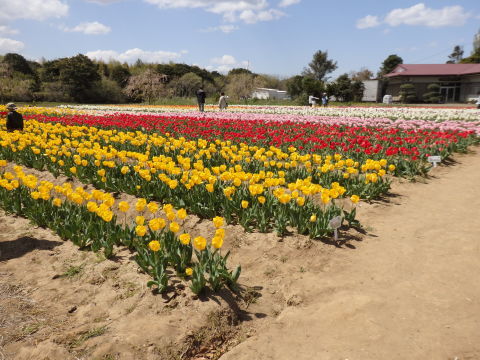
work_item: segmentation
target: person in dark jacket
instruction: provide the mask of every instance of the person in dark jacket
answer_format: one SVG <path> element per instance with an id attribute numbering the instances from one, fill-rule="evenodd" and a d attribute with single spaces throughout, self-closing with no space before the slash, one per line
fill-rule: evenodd
<path id="1" fill-rule="evenodd" d="M 8 111 L 7 118 L 6 126 L 8 132 L 12 132 L 17 130 L 22 131 L 24 127 L 24 123 L 22 115 L 15 110 L 17 110 L 17 106 L 13 103 L 8 103 L 6 106 Z"/>
<path id="2" fill-rule="evenodd" d="M 205 91 L 204 91 L 202 86 L 196 93 L 199 110 L 201 112 L 205 111 L 204 110 L 206 95 Z"/>

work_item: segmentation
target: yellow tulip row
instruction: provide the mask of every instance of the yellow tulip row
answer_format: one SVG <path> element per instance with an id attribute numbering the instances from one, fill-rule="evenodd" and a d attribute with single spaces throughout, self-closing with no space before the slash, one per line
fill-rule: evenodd
<path id="1" fill-rule="evenodd" d="M 66 108 L 47 107 L 27 106 L 19 106 L 17 111 L 25 115 L 44 115 L 46 114 L 59 116 L 66 115 L 72 115 L 85 114 L 86 112 L 84 111 Z M 0 105 L 0 112 L 7 112 L 8 110 L 5 105 Z"/>
<path id="2" fill-rule="evenodd" d="M 53 205 L 59 207 L 65 200 L 80 206 L 85 206 L 89 212 L 94 213 L 105 222 L 111 222 L 115 213 L 126 213 L 130 208 L 130 204 L 125 201 L 116 201 L 113 194 L 95 189 L 91 191 L 87 191 L 81 186 L 74 188 L 71 183 L 67 182 L 62 185 L 56 185 L 52 182 L 43 180 L 39 181 L 35 175 L 25 173 L 21 166 L 13 166 L 14 173 L 7 171 L 0 173 L 0 187 L 10 191 L 23 185 L 30 189 L 30 195 L 33 199 L 52 200 Z M 163 230 L 168 225 L 164 217 L 154 217 L 159 211 L 160 207 L 158 203 L 140 198 L 136 202 L 134 207 L 137 213 L 135 217 L 135 233 L 142 238 L 148 230 L 157 231 Z M 169 222 L 168 229 L 175 234 L 179 233 L 181 225 L 176 222 L 177 218 L 182 221 L 188 216 L 184 208 L 175 211 L 171 204 L 164 204 L 161 209 L 165 217 Z M 223 244 L 225 232 L 222 228 L 224 221 L 222 217 L 214 217 L 213 222 L 217 229 L 211 241 L 214 248 L 220 248 Z M 190 243 L 190 236 L 187 232 L 178 237 L 182 244 L 186 245 Z M 200 239 L 193 243 L 198 250 L 204 250 L 207 242 Z M 6 160 L 0 160 L 0 169 L 8 164 Z M 144 225 L 146 220 L 144 214 L 151 218 L 148 222 L 148 228 Z"/>

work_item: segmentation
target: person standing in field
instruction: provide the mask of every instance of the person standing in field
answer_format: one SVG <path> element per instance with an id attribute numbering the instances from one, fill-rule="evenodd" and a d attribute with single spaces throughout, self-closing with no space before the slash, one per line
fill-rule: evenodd
<path id="1" fill-rule="evenodd" d="M 311 95 L 308 97 L 308 101 L 311 107 L 315 107 L 316 105 L 316 101 L 320 99 L 312 95 Z"/>
<path id="2" fill-rule="evenodd" d="M 203 87 L 200 87 L 196 94 L 199 108 L 200 113 L 201 112 L 205 111 L 204 110 L 206 95 L 205 90 L 204 92 Z"/>
<path id="3" fill-rule="evenodd" d="M 322 105 L 325 107 L 329 106 L 328 105 L 328 98 L 327 93 L 323 93 L 321 100 L 322 98 Z"/>
<path id="4" fill-rule="evenodd" d="M 12 132 L 17 130 L 22 131 L 23 131 L 24 127 L 24 123 L 22 115 L 15 110 L 17 110 L 17 106 L 13 103 L 8 103 L 6 106 L 8 111 L 6 124 L 7 130 L 7 132 Z"/>
<path id="5" fill-rule="evenodd" d="M 476 103 L 477 107 L 477 109 L 480 109 L 480 96 L 479 96 Z"/>
<path id="6" fill-rule="evenodd" d="M 228 107 L 227 98 L 224 92 L 222 92 L 220 97 L 219 99 L 219 103 L 218 105 L 220 110 L 224 110 Z"/>

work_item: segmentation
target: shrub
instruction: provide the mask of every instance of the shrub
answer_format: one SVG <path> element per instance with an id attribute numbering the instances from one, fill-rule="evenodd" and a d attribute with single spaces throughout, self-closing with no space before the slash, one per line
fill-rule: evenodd
<path id="1" fill-rule="evenodd" d="M 410 83 L 407 83 L 400 86 L 400 93 L 399 93 L 401 100 L 401 102 L 406 103 L 410 103 L 415 101 L 416 99 L 416 90 L 414 85 Z"/>
<path id="2" fill-rule="evenodd" d="M 441 98 L 440 97 L 440 85 L 436 83 L 432 83 L 427 86 L 427 88 L 428 92 L 423 95 L 423 100 L 428 103 L 439 103 Z"/>

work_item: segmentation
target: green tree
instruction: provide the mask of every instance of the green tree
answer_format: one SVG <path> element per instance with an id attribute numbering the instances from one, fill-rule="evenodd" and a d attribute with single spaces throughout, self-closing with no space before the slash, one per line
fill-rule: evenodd
<path id="1" fill-rule="evenodd" d="M 389 55 L 383 62 L 381 67 L 378 73 L 378 77 L 382 78 L 387 74 L 393 71 L 394 68 L 400 64 L 403 64 L 403 59 L 397 55 L 393 54 L 394 55 Z"/>
<path id="2" fill-rule="evenodd" d="M 60 72 L 59 77 L 60 81 L 70 89 L 70 96 L 76 101 L 82 102 L 87 101 L 93 101 L 90 91 L 101 78 L 98 72 L 98 66 L 93 61 L 83 54 L 79 54 L 76 56 L 64 59 L 60 65 Z"/>
<path id="3" fill-rule="evenodd" d="M 480 63 L 480 48 L 478 48 L 471 56 L 464 58 L 459 62 L 461 63 Z"/>
<path id="4" fill-rule="evenodd" d="M 295 98 L 299 96 L 303 93 L 303 76 L 299 75 L 287 79 L 286 84 L 288 94 L 293 98 Z"/>
<path id="5" fill-rule="evenodd" d="M 177 79 L 171 81 L 169 86 L 173 89 L 175 96 L 183 97 L 187 97 L 194 96 L 196 92 L 202 85 L 202 78 L 196 74 L 192 72 L 190 72 Z"/>
<path id="6" fill-rule="evenodd" d="M 423 94 L 423 100 L 428 103 L 439 103 L 441 98 L 440 97 L 440 85 L 436 83 L 432 83 L 427 86 L 428 93 Z"/>
<path id="7" fill-rule="evenodd" d="M 118 65 L 114 65 L 110 71 L 110 75 L 109 78 L 117 83 L 122 88 L 126 86 L 131 75 L 131 74 L 127 66 L 124 66 L 120 64 L 116 64 Z"/>
<path id="8" fill-rule="evenodd" d="M 463 57 L 464 51 L 462 47 L 458 45 L 456 45 L 453 50 L 451 54 L 449 56 L 449 60 L 445 63 L 450 64 L 455 64 L 460 63 Z"/>
<path id="9" fill-rule="evenodd" d="M 353 100 L 354 101 L 358 102 L 362 101 L 363 95 L 364 94 L 365 86 L 363 82 L 359 80 L 354 80 L 351 85 Z"/>
<path id="10" fill-rule="evenodd" d="M 34 73 L 27 60 L 21 55 L 14 53 L 6 53 L 3 58 L 3 62 L 13 71 L 14 71 L 27 75 L 33 75 Z"/>
<path id="11" fill-rule="evenodd" d="M 235 69 L 231 69 L 228 73 L 227 76 L 229 76 L 241 74 L 255 75 L 254 73 L 247 69 L 243 68 L 233 68 Z"/>
<path id="12" fill-rule="evenodd" d="M 320 98 L 322 94 L 324 91 L 324 84 L 322 81 L 308 77 L 303 77 L 302 82 L 302 84 L 303 94 L 307 96 L 312 95 L 316 97 Z"/>
<path id="13" fill-rule="evenodd" d="M 416 90 L 414 84 L 411 83 L 401 84 L 399 94 L 402 102 L 405 103 L 411 103 L 415 101 L 416 99 Z"/>
<path id="14" fill-rule="evenodd" d="M 92 98 L 94 99 L 93 102 L 100 103 L 121 103 L 125 102 L 125 96 L 122 91 L 122 89 L 117 82 L 103 77 L 91 91 Z"/>
<path id="15" fill-rule="evenodd" d="M 312 61 L 308 65 L 303 71 L 302 75 L 313 78 L 320 81 L 324 81 L 328 80 L 327 75 L 337 69 L 337 62 L 330 59 L 328 59 L 328 51 L 323 52 L 320 50 L 314 53 Z"/>
<path id="16" fill-rule="evenodd" d="M 337 78 L 335 82 L 336 84 L 336 92 L 332 95 L 335 95 L 339 100 L 344 101 L 350 101 L 353 99 L 352 82 L 348 75 L 349 74 L 342 74 Z"/>

